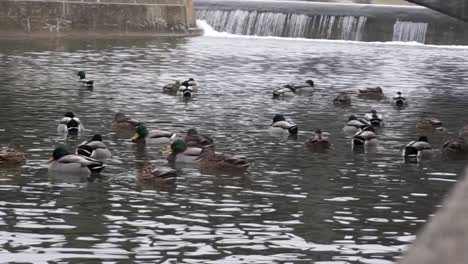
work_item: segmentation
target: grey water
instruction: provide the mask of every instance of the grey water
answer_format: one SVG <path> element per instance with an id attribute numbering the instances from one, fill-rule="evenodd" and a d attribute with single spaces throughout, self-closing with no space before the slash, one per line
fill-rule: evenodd
<path id="1" fill-rule="evenodd" d="M 448 159 L 437 149 L 432 159 L 416 164 L 405 164 L 401 157 L 402 146 L 419 135 L 414 125 L 424 111 L 442 120 L 448 132 L 428 133 L 431 144 L 438 149 L 446 139 L 453 137 L 466 122 L 468 72 L 466 68 L 468 49 L 430 46 L 243 38 L 197 37 L 153 40 L 147 39 L 76 39 L 21 41 L 1 41 L 0 49 L 0 144 L 14 143 L 27 154 L 27 163 L 20 167 L 0 167 L 0 262 L 24 263 L 393 263 L 398 259 L 462 173 L 467 161 Z M 243 155 L 254 163 L 248 173 L 240 175 L 201 172 L 197 166 L 177 166 L 179 176 L 174 186 L 143 185 L 135 179 L 143 160 L 166 166 L 162 148 L 157 146 L 138 147 L 127 140 L 131 137 L 117 133 L 110 126 L 113 115 L 120 111 L 145 121 L 149 128 L 175 131 L 182 137 L 189 128 L 195 127 L 214 138 L 217 150 L 225 153 Z M 54 147 L 64 145 L 71 149 L 94 134 L 100 132 L 114 155 L 100 179 L 93 182 L 67 175 L 51 176 L 47 174 L 47 161 Z M 350 114 L 363 114 L 372 109 L 382 112 L 387 126 L 377 132 L 380 142 L 376 150 L 352 152 L 349 137 L 340 130 Z M 317 83 L 315 93 L 276 100 L 271 99 L 271 90 L 283 84 L 311 78 Z M 271 117 L 280 112 L 299 125 L 300 131 L 297 140 L 275 138 L 268 134 Z M 200 85 L 196 96 L 188 101 L 161 92 L 164 84 L 193 76 Z M 57 122 L 65 111 L 73 111 L 82 121 L 86 129 L 78 138 L 67 138 L 56 133 Z M 321 154 L 304 148 L 303 143 L 317 127 L 330 133 L 334 147 Z M 381 85 L 388 98 L 381 101 L 361 99 L 354 94 L 357 88 Z M 353 103 L 350 108 L 334 107 L 331 100 L 341 91 L 351 92 Z M 92 90 L 76 85 L 77 70 L 85 70 L 96 83 Z M 410 102 L 407 108 L 399 110 L 392 107 L 390 97 L 401 90 Z"/>

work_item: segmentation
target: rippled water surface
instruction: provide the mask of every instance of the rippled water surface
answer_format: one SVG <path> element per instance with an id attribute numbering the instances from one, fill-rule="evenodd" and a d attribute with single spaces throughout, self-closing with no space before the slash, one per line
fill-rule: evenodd
<path id="1" fill-rule="evenodd" d="M 14 143 L 25 151 L 28 161 L 23 167 L 0 168 L 0 259 L 5 262 L 120 263 L 391 263 L 400 256 L 463 170 L 465 160 L 450 160 L 437 152 L 432 159 L 418 164 L 405 164 L 401 158 L 401 147 L 417 136 L 415 124 L 422 112 L 428 112 L 442 120 L 449 132 L 429 134 L 429 139 L 436 148 L 466 123 L 468 49 L 398 45 L 232 38 L 197 37 L 188 39 L 46 40 L 24 42 L 6 41 L 0 43 L 0 144 Z M 115 133 L 110 128 L 112 117 L 118 110 L 145 121 L 149 127 L 173 131 L 182 136 L 188 128 L 195 127 L 214 138 L 219 152 L 244 155 L 255 163 L 246 175 L 218 175 L 201 173 L 196 166 L 178 166 L 179 176 L 175 186 L 149 186 L 139 184 L 135 178 L 144 159 L 160 165 L 166 163 L 160 147 L 138 147 L 128 141 L 128 136 Z M 114 156 L 105 170 L 101 181 L 90 182 L 75 177 L 50 177 L 47 173 L 47 160 L 55 146 L 65 145 L 71 148 L 95 133 L 102 133 Z M 349 138 L 340 131 L 350 113 L 362 114 L 373 108 L 384 113 L 386 125 L 379 133 L 380 144 L 375 151 L 356 153 L 352 151 Z M 410 99 L 409 107 L 400 111 L 393 108 L 389 100 L 375 101 L 353 98 L 353 107 L 337 109 L 331 102 L 339 90 L 349 91 L 380 84 L 389 97 L 400 89 Z M 271 90 L 280 84 L 313 78 L 319 88 L 314 94 L 272 101 Z M 281 112 L 299 125 L 301 131 L 297 140 L 279 140 L 269 135 L 267 130 L 273 115 Z M 185 102 L 176 96 L 163 94 L 161 87 L 171 81 L 195 76 L 200 86 L 195 98 Z M 68 139 L 56 134 L 57 122 L 65 111 L 74 111 L 87 128 L 78 139 Z M 330 132 L 334 148 L 326 153 L 315 153 L 304 148 L 303 143 L 317 127 Z M 86 70 L 89 78 L 96 81 L 92 91 L 76 85 L 76 71 Z"/>

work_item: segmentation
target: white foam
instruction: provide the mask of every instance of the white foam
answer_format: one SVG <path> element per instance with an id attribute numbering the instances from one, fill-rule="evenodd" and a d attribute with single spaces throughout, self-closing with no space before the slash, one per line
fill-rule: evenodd
<path id="1" fill-rule="evenodd" d="M 405 46 L 414 46 L 424 48 L 432 48 L 455 49 L 468 49 L 468 46 L 464 45 L 436 45 L 424 44 L 413 41 L 411 42 L 391 41 L 385 42 L 365 42 L 359 41 L 341 40 L 319 39 L 297 38 L 270 36 L 241 35 L 233 34 L 225 32 L 218 32 L 210 25 L 206 21 L 202 20 L 197 20 L 197 26 L 203 30 L 204 32 L 203 36 L 207 37 L 228 38 L 234 38 L 267 40 L 290 41 L 302 41 L 315 42 L 338 43 L 354 44 L 363 45 L 382 45 Z"/>

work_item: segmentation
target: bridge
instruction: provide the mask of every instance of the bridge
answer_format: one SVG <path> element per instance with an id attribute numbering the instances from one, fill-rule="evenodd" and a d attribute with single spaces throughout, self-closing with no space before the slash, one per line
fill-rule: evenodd
<path id="1" fill-rule="evenodd" d="M 468 22 L 468 5 L 467 1 L 463 0 L 406 0 L 406 1 L 432 9 L 440 12 L 452 17 Z"/>

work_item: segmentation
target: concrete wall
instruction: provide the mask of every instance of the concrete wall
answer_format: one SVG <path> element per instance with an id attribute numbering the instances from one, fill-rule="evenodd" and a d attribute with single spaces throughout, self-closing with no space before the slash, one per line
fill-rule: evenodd
<path id="1" fill-rule="evenodd" d="M 192 0 L 79 0 L 75 1 L 65 0 L 0 0 L 0 34 L 16 34 L 40 33 L 49 34 L 54 33 L 65 34 L 69 33 L 116 34 L 143 34 L 148 35 L 160 33 L 190 33 L 192 29 L 196 27 L 196 23 Z"/>

